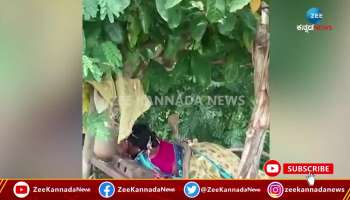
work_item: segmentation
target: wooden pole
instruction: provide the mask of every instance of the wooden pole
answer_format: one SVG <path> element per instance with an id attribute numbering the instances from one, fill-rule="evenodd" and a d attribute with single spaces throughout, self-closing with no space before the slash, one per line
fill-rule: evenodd
<path id="1" fill-rule="evenodd" d="M 259 168 L 259 163 L 263 149 L 266 131 L 269 127 L 270 120 L 269 103 L 269 83 L 268 79 L 269 55 L 269 25 L 268 8 L 267 4 L 263 2 L 261 12 L 261 22 L 259 23 L 252 51 L 252 58 L 254 69 L 255 105 L 248 128 L 246 132 L 246 137 L 245 144 L 240 163 L 237 177 L 242 178 L 256 178 Z"/>

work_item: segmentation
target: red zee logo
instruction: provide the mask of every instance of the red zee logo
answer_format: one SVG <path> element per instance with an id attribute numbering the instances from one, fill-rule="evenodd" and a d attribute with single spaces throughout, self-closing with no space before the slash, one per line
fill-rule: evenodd
<path id="1" fill-rule="evenodd" d="M 273 177 L 278 175 L 281 171 L 281 166 L 279 162 L 275 160 L 270 160 L 265 163 L 263 168 L 266 174 L 267 175 Z"/>

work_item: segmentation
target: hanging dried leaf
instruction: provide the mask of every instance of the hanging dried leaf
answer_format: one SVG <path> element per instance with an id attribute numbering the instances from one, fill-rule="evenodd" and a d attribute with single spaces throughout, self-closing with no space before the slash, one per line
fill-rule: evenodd
<path id="1" fill-rule="evenodd" d="M 99 93 L 107 103 L 109 105 L 111 105 L 116 97 L 116 92 L 115 85 L 113 79 L 109 76 L 108 76 L 100 82 L 94 81 L 89 81 L 89 82 Z"/>
<path id="2" fill-rule="evenodd" d="M 99 114 L 106 110 L 108 108 L 108 104 L 107 103 L 103 98 L 98 92 L 95 88 L 94 93 L 94 102 L 97 113 L 99 113 Z"/>
<path id="3" fill-rule="evenodd" d="M 126 78 L 119 74 L 116 81 L 116 85 L 118 96 L 118 101 L 120 112 L 120 121 L 119 128 L 118 143 L 125 138 L 131 133 L 132 127 L 137 119 L 141 115 L 150 108 L 151 104 L 144 92 L 143 87 L 139 79 L 130 79 Z"/>
<path id="4" fill-rule="evenodd" d="M 251 0 L 250 3 L 250 7 L 253 13 L 257 12 L 260 7 L 261 3 L 261 0 Z"/>

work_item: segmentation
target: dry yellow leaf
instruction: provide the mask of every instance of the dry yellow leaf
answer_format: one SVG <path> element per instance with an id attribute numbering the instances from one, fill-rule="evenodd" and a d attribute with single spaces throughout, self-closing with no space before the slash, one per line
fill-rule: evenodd
<path id="1" fill-rule="evenodd" d="M 105 111 L 108 107 L 109 106 L 107 102 L 107 100 L 106 102 L 102 96 L 101 96 L 97 90 L 94 90 L 94 102 L 97 113 L 101 113 Z"/>
<path id="2" fill-rule="evenodd" d="M 101 82 L 93 81 L 89 81 L 89 82 L 101 95 L 108 105 L 112 105 L 113 102 L 117 95 L 115 85 L 113 80 L 112 77 L 105 77 Z"/>
<path id="3" fill-rule="evenodd" d="M 82 109 L 83 113 L 85 113 L 89 112 L 90 100 L 90 96 L 89 85 L 85 83 L 83 85 L 83 90 Z"/>
<path id="4" fill-rule="evenodd" d="M 132 127 L 137 119 L 141 115 L 151 107 L 151 103 L 144 92 L 142 82 L 138 79 L 130 79 L 126 78 L 119 74 L 116 81 L 116 85 L 118 96 L 118 103 L 120 111 L 120 120 L 119 129 L 118 142 L 124 139 L 131 133 Z"/>
<path id="5" fill-rule="evenodd" d="M 253 13 L 254 13 L 259 10 L 261 4 L 261 0 L 251 0 L 250 3 L 250 7 Z"/>

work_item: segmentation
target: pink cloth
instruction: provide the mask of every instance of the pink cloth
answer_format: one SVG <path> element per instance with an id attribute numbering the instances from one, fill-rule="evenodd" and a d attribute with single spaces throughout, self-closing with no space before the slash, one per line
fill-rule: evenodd
<path id="1" fill-rule="evenodd" d="M 175 156 L 174 148 L 173 144 L 165 141 L 161 140 L 159 145 L 159 149 L 157 153 L 151 160 L 151 162 L 155 165 L 163 172 L 168 174 L 172 174 L 173 172 L 173 167 L 176 161 L 174 160 L 176 159 Z"/>

